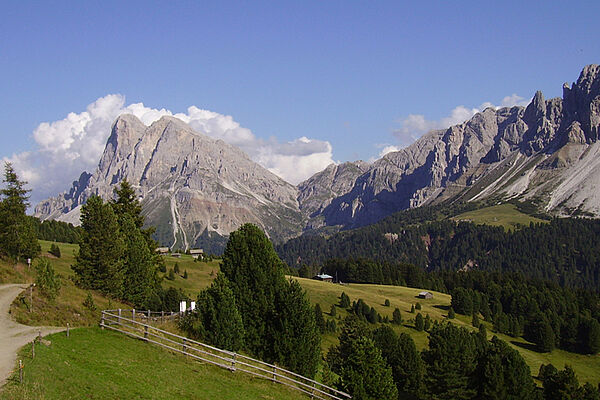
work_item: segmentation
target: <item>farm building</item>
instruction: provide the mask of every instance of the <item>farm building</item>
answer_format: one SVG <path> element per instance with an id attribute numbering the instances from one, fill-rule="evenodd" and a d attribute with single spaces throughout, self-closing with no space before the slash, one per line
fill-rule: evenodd
<path id="1" fill-rule="evenodd" d="M 433 294 L 432 293 L 427 291 L 423 291 L 418 294 L 418 297 L 422 299 L 429 299 L 433 298 Z"/>
<path id="2" fill-rule="evenodd" d="M 190 248 L 189 253 L 195 259 L 202 258 L 203 256 L 203 249 L 191 249 Z"/>
<path id="3" fill-rule="evenodd" d="M 329 275 L 325 274 L 318 274 L 320 275 L 316 275 L 313 279 L 322 281 L 327 282 L 333 282 L 333 277 Z"/>
<path id="4" fill-rule="evenodd" d="M 171 256 L 176 258 L 180 258 L 181 256 L 181 254 L 179 253 L 172 253 Z"/>
<path id="5" fill-rule="evenodd" d="M 161 254 L 167 254 L 169 251 L 170 250 L 169 247 L 160 247 L 156 248 L 155 252 Z"/>

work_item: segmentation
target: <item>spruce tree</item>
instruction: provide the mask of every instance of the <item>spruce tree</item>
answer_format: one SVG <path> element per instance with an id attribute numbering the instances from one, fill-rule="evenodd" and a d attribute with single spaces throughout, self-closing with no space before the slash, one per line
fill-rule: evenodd
<path id="1" fill-rule="evenodd" d="M 104 203 L 100 197 L 92 195 L 82 207 L 81 214 L 82 232 L 79 250 L 75 257 L 76 261 L 72 268 L 76 275 L 76 282 L 85 289 L 96 289 L 120 298 L 123 284 L 124 266 L 124 257 L 125 245 L 119 227 L 117 219 L 110 204 Z"/>
<path id="2" fill-rule="evenodd" d="M 38 288 L 46 297 L 52 301 L 57 297 L 61 287 L 61 281 L 59 276 L 55 272 L 49 260 L 44 257 L 40 257 L 34 264 L 36 275 L 35 281 Z"/>
<path id="3" fill-rule="evenodd" d="M 225 276 L 220 272 L 209 288 L 202 291 L 198 296 L 195 311 L 187 313 L 180 322 L 180 327 L 193 338 L 206 341 L 212 345 L 232 351 L 239 351 L 243 346 L 244 330 L 241 316 L 236 304 L 234 295 Z"/>
<path id="4" fill-rule="evenodd" d="M 27 207 L 29 206 L 27 194 L 29 190 L 25 189 L 26 182 L 19 179 L 11 164 L 7 162 L 5 165 L 5 175 L 4 180 L 5 186 L 0 192 L 1 197 L 0 206 L 0 254 L 4 254 L 14 260 L 15 262 L 37 256 L 41 251 L 31 219 L 26 216 Z"/>
<path id="5" fill-rule="evenodd" d="M 325 332 L 325 320 L 319 303 L 315 304 L 314 309 L 315 319 L 316 325 L 320 332 L 323 333 Z"/>
<path id="6" fill-rule="evenodd" d="M 394 308 L 396 309 L 393 312 L 392 319 L 392 323 L 399 325 L 402 323 L 402 317 L 401 312 L 398 308 Z"/>
<path id="7" fill-rule="evenodd" d="M 334 304 L 332 304 L 330 308 L 330 315 L 331 317 L 335 317 L 336 315 L 336 308 Z"/>

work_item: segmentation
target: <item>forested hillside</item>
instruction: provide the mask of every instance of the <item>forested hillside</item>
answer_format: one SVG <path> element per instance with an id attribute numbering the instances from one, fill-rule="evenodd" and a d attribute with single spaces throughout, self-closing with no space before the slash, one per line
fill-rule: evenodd
<path id="1" fill-rule="evenodd" d="M 367 260 L 370 266 L 349 267 L 348 275 L 344 278 L 350 281 L 394 284 L 395 270 L 401 264 L 411 264 L 428 271 L 470 269 L 489 271 L 519 272 L 531 278 L 548 280 L 566 287 L 583 288 L 598 292 L 600 281 L 600 243 L 594 239 L 600 234 L 600 221 L 587 219 L 554 219 L 547 223 L 532 224 L 512 231 L 506 231 L 502 228 L 447 219 L 440 208 L 424 208 L 401 213 L 370 226 L 338 233 L 327 238 L 314 235 L 307 235 L 291 240 L 277 248 L 278 253 L 290 266 L 299 268 L 304 265 L 316 270 L 337 259 L 343 259 L 350 263 L 360 259 Z"/>

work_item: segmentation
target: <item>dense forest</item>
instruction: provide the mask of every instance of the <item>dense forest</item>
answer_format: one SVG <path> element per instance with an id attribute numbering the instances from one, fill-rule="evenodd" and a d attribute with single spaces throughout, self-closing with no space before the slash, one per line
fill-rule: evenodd
<path id="1" fill-rule="evenodd" d="M 29 216 L 29 218 L 39 240 L 53 241 L 65 243 L 78 243 L 81 237 L 82 228 L 61 221 L 51 220 L 40 221 L 38 218 Z"/>
<path id="2" fill-rule="evenodd" d="M 402 213 L 370 226 L 338 233 L 327 238 L 315 235 L 304 235 L 277 247 L 278 254 L 288 265 L 299 268 L 305 265 L 317 269 L 325 266 L 334 259 L 364 259 L 381 266 L 382 272 L 374 271 L 374 277 L 345 278 L 349 280 L 378 283 L 397 283 L 393 269 L 404 264 L 411 264 L 428 271 L 445 270 L 475 269 L 489 271 L 518 272 L 532 278 L 553 281 L 565 287 L 580 288 L 596 291 L 600 289 L 600 242 L 593 239 L 600 235 L 600 221 L 587 219 L 554 219 L 547 223 L 532 224 L 513 231 L 506 231 L 502 228 L 444 219 L 440 221 L 434 221 L 438 210 L 425 208 L 419 212 Z M 430 221 L 421 224 L 422 219 Z"/>

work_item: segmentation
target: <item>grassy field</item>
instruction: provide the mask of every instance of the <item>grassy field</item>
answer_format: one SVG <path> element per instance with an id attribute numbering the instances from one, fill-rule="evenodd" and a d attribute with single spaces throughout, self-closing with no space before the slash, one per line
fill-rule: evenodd
<path id="1" fill-rule="evenodd" d="M 536 218 L 521 212 L 512 204 L 507 203 L 503 204 L 479 209 L 460 214 L 452 218 L 457 221 L 469 221 L 478 224 L 483 224 L 497 226 L 501 226 L 506 230 L 511 230 L 516 228 L 518 224 L 523 225 L 528 225 L 532 222 L 537 223 L 546 221 Z"/>
<path id="2" fill-rule="evenodd" d="M 391 318 L 393 310 L 397 307 L 402 311 L 403 325 L 393 327 L 399 332 L 406 332 L 411 335 L 419 349 L 426 348 L 428 341 L 427 332 L 419 332 L 414 329 L 414 319 L 416 315 L 410 313 L 411 305 L 419 302 L 422 307 L 421 314 L 428 315 L 434 320 L 445 320 L 451 299 L 449 295 L 435 292 L 433 299 L 423 300 L 416 297 L 420 289 L 394 286 L 359 284 L 340 285 L 296 277 L 308 294 L 312 304 L 319 303 L 326 318 L 333 318 L 329 314 L 331 306 L 339 304 L 339 296 L 343 291 L 354 301 L 362 298 L 369 306 L 373 306 L 381 315 Z M 73 326 L 96 325 L 99 320 L 99 310 L 109 308 L 132 308 L 128 305 L 109 301 L 97 293 L 93 294 L 98 310 L 93 313 L 82 305 L 87 293 L 75 286 L 69 278 L 73 274 L 69 266 L 74 262 L 73 253 L 76 249 L 76 245 L 61 244 L 62 258 L 52 260 L 54 267 L 63 276 L 63 288 L 55 304 L 48 304 L 34 292 L 34 310 L 31 314 L 28 310 L 28 297 L 23 297 L 14 302 L 11 311 L 17 320 L 23 323 L 32 324 L 64 326 L 68 322 Z M 533 350 L 533 346 L 521 338 L 514 338 L 504 335 L 497 335 L 519 351 L 531 368 L 532 374 L 536 375 L 541 364 L 551 363 L 562 369 L 566 363 L 573 367 L 581 382 L 589 381 L 594 384 L 600 383 L 600 356 L 588 356 L 556 350 L 550 353 L 539 353 Z M 208 262 L 197 262 L 189 255 L 182 255 L 181 259 L 168 256 L 163 257 L 169 271 L 177 262 L 181 272 L 172 281 L 164 279 L 163 284 L 165 288 L 171 286 L 182 289 L 187 295 L 194 299 L 201 290 L 209 285 L 219 269 L 219 260 Z M 14 266 L 0 263 L 0 277 L 20 277 L 22 282 L 31 282 L 31 276 L 24 265 Z M 322 349 L 324 353 L 333 345 L 337 344 L 337 336 L 332 334 L 324 334 L 322 344 Z M 472 329 L 470 317 L 458 315 L 453 323 Z M 336 321 L 339 327 L 344 317 L 348 314 L 346 310 L 336 307 Z M 41 242 L 44 253 L 49 249 L 51 242 Z M 390 307 L 383 306 L 387 298 L 390 302 Z M 492 327 L 488 325 L 489 336 L 492 337 Z M 181 277 L 187 269 L 188 279 Z"/>
<path id="3" fill-rule="evenodd" d="M 190 360 L 157 347 L 115 332 L 101 330 L 96 327 L 73 329 L 68 339 L 64 333 L 48 336 L 51 346 L 37 345 L 35 359 L 31 359 L 30 346 L 23 348 L 19 356 L 24 362 L 24 385 L 18 384 L 18 374 L 12 377 L 0 393 L 0 399 L 48 399 L 82 398 L 91 399 L 298 399 L 307 398 L 281 385 L 254 378 L 242 373 L 233 373 L 220 368 Z"/>

